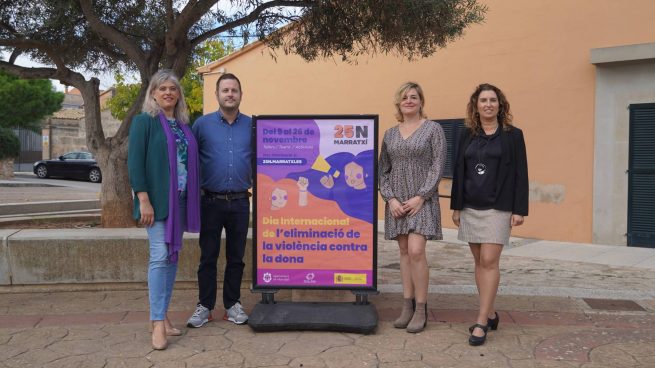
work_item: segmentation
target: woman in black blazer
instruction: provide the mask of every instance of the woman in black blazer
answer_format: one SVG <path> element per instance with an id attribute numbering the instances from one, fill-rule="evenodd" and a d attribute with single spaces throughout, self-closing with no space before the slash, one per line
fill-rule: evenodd
<path id="1" fill-rule="evenodd" d="M 500 256 L 503 246 L 508 244 L 511 227 L 521 225 L 528 214 L 528 174 L 525 144 L 522 131 L 511 124 L 512 116 L 509 103 L 501 90 L 495 86 L 488 84 L 481 84 L 476 88 L 468 103 L 465 127 L 460 137 L 452 185 L 451 206 L 453 210 L 453 221 L 459 228 L 458 239 L 469 243 L 475 262 L 475 280 L 479 295 L 480 308 L 476 323 L 470 329 L 469 344 L 476 346 L 484 344 L 488 329 L 497 330 L 499 318 L 494 306 L 500 278 L 499 264 Z"/>

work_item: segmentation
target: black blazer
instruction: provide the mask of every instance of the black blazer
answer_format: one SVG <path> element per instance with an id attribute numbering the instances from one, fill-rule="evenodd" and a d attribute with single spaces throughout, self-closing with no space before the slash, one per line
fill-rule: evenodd
<path id="1" fill-rule="evenodd" d="M 501 158 L 496 186 L 497 190 L 493 208 L 502 211 L 510 211 L 514 214 L 528 216 L 528 207 L 529 187 L 526 148 L 522 131 L 518 128 L 511 126 L 509 130 L 501 129 L 500 135 L 501 141 Z M 465 165 L 464 152 L 473 139 L 469 129 L 465 128 L 461 131 L 456 158 L 451 193 L 451 209 L 460 211 L 463 207 Z"/>

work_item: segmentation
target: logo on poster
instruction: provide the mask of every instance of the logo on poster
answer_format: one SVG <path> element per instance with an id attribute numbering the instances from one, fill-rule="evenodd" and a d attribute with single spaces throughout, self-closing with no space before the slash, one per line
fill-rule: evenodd
<path id="1" fill-rule="evenodd" d="M 304 283 L 308 284 L 312 284 L 316 283 L 315 276 L 316 275 L 312 272 L 308 273 L 307 273 L 305 277 Z"/>
<path id="2" fill-rule="evenodd" d="M 334 129 L 334 145 L 364 145 L 368 144 L 368 126 L 336 125 Z"/>
<path id="3" fill-rule="evenodd" d="M 272 280 L 272 276 L 271 273 L 267 273 L 269 272 L 265 273 L 264 273 L 263 277 L 263 281 L 267 283 L 268 283 Z"/>

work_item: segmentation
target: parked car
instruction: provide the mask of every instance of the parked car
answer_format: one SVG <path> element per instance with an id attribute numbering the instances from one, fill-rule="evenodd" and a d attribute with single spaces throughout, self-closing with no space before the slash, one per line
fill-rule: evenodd
<path id="1" fill-rule="evenodd" d="M 33 165 L 33 171 L 39 178 L 58 177 L 75 178 L 88 180 L 95 183 L 101 182 L 102 176 L 99 166 L 91 153 L 87 152 L 70 152 L 53 159 L 37 161 Z"/>

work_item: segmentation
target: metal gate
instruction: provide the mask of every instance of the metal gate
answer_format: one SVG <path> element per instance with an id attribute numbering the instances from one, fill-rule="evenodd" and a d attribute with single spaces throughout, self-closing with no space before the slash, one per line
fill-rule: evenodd
<path id="1" fill-rule="evenodd" d="M 630 105 L 629 148 L 628 187 L 628 205 L 627 240 L 628 246 L 651 247 L 655 248 L 655 103 Z"/>
<path id="2" fill-rule="evenodd" d="M 41 134 L 36 133 L 30 130 L 22 128 L 17 128 L 13 130 L 15 135 L 19 138 L 20 144 L 20 154 L 14 161 L 14 172 L 32 172 L 32 165 L 34 162 L 42 159 L 42 138 Z"/>

